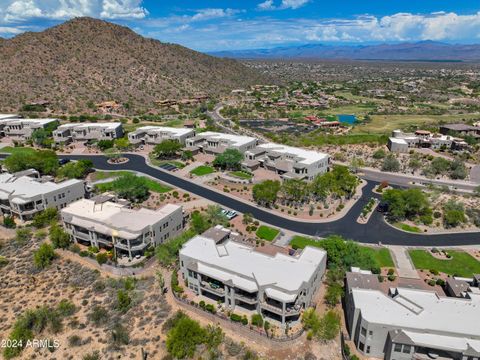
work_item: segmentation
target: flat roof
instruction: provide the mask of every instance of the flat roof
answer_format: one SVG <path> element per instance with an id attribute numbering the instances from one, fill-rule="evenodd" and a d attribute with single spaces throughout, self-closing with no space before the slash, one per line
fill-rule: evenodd
<path id="1" fill-rule="evenodd" d="M 465 352 L 470 349 L 474 351 L 480 355 L 480 340 L 476 339 L 472 339 L 464 337 L 455 337 L 435 334 L 423 333 L 412 331 L 402 331 L 404 335 L 406 335 L 416 346 L 430 347 L 447 351 L 460 351 Z"/>
<path id="2" fill-rule="evenodd" d="M 399 138 L 391 137 L 388 139 L 393 143 L 401 145 L 408 145 L 408 144 L 403 138 Z"/>
<path id="3" fill-rule="evenodd" d="M 352 294 L 355 307 L 360 310 L 363 318 L 372 323 L 383 324 L 402 328 L 417 329 L 421 331 L 433 331 L 480 337 L 480 329 L 478 325 L 480 306 L 480 295 L 469 294 L 470 298 L 442 297 L 433 291 L 402 288 L 393 289 L 396 295 L 392 297 L 385 294 L 378 290 L 354 288 Z"/>
<path id="4" fill-rule="evenodd" d="M 29 176 L 22 176 L 18 177 L 11 174 L 5 173 L 0 175 L 0 199 L 10 199 L 12 202 L 21 204 L 36 196 L 65 188 L 78 183 L 83 183 L 83 180 L 72 179 L 57 183 L 50 181 L 43 181 L 40 179 L 33 178 Z"/>
<path id="5" fill-rule="evenodd" d="M 151 133 L 158 132 L 167 132 L 178 136 L 187 135 L 194 132 L 194 130 L 189 128 L 176 128 L 172 127 L 154 126 L 144 126 L 138 128 L 130 134 L 135 134 L 145 132 Z"/>
<path id="6" fill-rule="evenodd" d="M 328 159 L 329 155 L 325 153 L 320 152 L 301 148 L 288 146 L 280 144 L 272 143 L 265 143 L 257 146 L 257 148 L 263 149 L 283 154 L 289 154 L 299 158 L 296 160 L 300 163 L 308 165 L 318 161 Z"/>
<path id="7" fill-rule="evenodd" d="M 26 124 L 32 124 L 45 125 L 54 122 L 59 121 L 58 119 L 54 118 L 28 118 L 30 119 L 24 118 L 15 118 L 11 119 L 8 119 L 3 122 L 7 125 Z"/>
<path id="8" fill-rule="evenodd" d="M 17 114 L 0 114 L 0 121 L 5 120 L 12 119 L 16 119 L 21 117 Z"/>
<path id="9" fill-rule="evenodd" d="M 227 141 L 232 143 L 232 145 L 237 146 L 242 146 L 257 141 L 257 139 L 253 137 L 237 135 L 222 133 L 207 131 L 197 134 L 196 138 L 202 138 L 219 140 L 219 141 L 223 140 L 227 140 Z"/>
<path id="10" fill-rule="evenodd" d="M 122 126 L 122 123 L 118 122 L 104 122 L 90 123 L 84 122 L 86 123 L 72 123 L 60 125 L 56 130 L 73 129 L 71 128 L 79 129 L 93 127 L 98 127 L 110 129 L 115 129 L 118 127 Z"/>
<path id="11" fill-rule="evenodd" d="M 91 227 L 102 233 L 106 232 L 111 233 L 113 229 L 121 232 L 123 229 L 125 237 L 129 237 L 134 233 L 140 232 L 145 228 L 156 223 L 176 211 L 183 207 L 172 204 L 168 204 L 157 210 L 153 210 L 142 208 L 137 210 L 128 208 L 120 204 L 112 202 L 97 203 L 93 200 L 87 199 L 81 199 L 69 205 L 61 210 L 62 215 L 69 215 L 73 218 L 68 222 L 84 227 Z"/>
<path id="12" fill-rule="evenodd" d="M 197 235 L 185 244 L 180 251 L 180 254 L 189 257 L 198 261 L 198 267 L 199 271 L 215 278 L 220 275 L 222 281 L 231 281 L 237 286 L 250 292 L 257 291 L 259 286 L 266 286 L 272 289 L 280 290 L 284 295 L 284 301 L 290 301 L 291 293 L 297 293 L 304 282 L 309 280 L 314 274 L 326 255 L 324 250 L 307 246 L 300 255 L 292 256 L 286 255 L 279 252 L 272 256 L 261 253 L 249 246 L 229 240 L 217 245 L 214 240 L 203 236 Z"/>

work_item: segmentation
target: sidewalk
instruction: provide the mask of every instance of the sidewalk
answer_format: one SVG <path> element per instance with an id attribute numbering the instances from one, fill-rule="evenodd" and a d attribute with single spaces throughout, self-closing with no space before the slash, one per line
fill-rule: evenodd
<path id="1" fill-rule="evenodd" d="M 397 273 L 400 278 L 417 279 L 421 279 L 413 264 L 407 251 L 407 248 L 400 246 L 386 246 L 390 251 L 394 262 L 396 267 Z"/>

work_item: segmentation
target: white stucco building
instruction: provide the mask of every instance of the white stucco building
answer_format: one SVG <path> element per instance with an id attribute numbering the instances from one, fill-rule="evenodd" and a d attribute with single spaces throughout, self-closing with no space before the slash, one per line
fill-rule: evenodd
<path id="1" fill-rule="evenodd" d="M 128 136 L 130 143 L 135 144 L 158 144 L 165 140 L 173 140 L 177 141 L 184 146 L 186 139 L 195 136 L 195 130 L 188 128 L 179 128 L 156 126 L 145 126 L 139 128 L 134 131 L 129 133 Z"/>
<path id="2" fill-rule="evenodd" d="M 211 229 L 205 234 L 196 236 L 185 244 L 179 252 L 181 271 L 191 290 L 200 295 L 222 303 L 229 309 L 233 311 L 237 309 L 261 313 L 265 317 L 275 320 L 283 325 L 299 320 L 302 310 L 310 306 L 314 295 L 320 286 L 322 278 L 325 272 L 327 256 L 325 251 L 318 248 L 307 247 L 300 253 L 285 254 L 280 252 L 273 255 L 262 253 L 243 243 L 232 240 L 232 235 L 227 229 L 215 228 L 214 236 Z M 226 236 L 217 236 L 223 230 Z"/>
<path id="3" fill-rule="evenodd" d="M 99 122 L 97 123 L 76 123 L 60 125 L 53 133 L 53 138 L 55 143 L 68 143 L 77 141 L 100 140 L 114 140 L 123 136 L 123 127 L 121 122 Z"/>
<path id="4" fill-rule="evenodd" d="M 235 149 L 244 154 L 247 150 L 253 149 L 258 144 L 258 140 L 254 137 L 235 135 L 208 131 L 200 133 L 193 137 L 186 140 L 187 147 L 201 149 L 204 153 L 217 154 L 222 153 L 227 149 Z"/>
<path id="5" fill-rule="evenodd" d="M 33 119 L 15 118 L 8 117 L 0 120 L 0 136 L 10 137 L 14 140 L 23 141 L 30 139 L 33 132 L 39 129 L 44 129 L 49 126 L 54 126 L 59 123 L 58 119 L 48 118 L 37 119 Z"/>

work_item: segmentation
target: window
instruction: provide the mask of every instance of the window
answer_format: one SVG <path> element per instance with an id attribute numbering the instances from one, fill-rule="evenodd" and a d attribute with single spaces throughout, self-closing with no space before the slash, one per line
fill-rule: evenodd
<path id="1" fill-rule="evenodd" d="M 371 336 L 373 335 L 373 331 L 369 330 L 371 331 L 368 332 L 370 337 Z"/>
<path id="2" fill-rule="evenodd" d="M 366 336 L 367 330 L 363 327 L 361 327 L 361 334 L 362 336 Z"/>
<path id="3" fill-rule="evenodd" d="M 359 342 L 359 350 L 363 352 L 364 350 L 364 346 L 365 348 L 364 343 L 360 342 Z"/>
<path id="4" fill-rule="evenodd" d="M 395 344 L 394 351 L 397 352 L 401 352 L 402 348 L 402 345 L 400 344 Z"/>
<path id="5" fill-rule="evenodd" d="M 411 349 L 411 346 L 409 345 L 404 345 L 403 348 L 403 353 L 409 354 Z"/>
<path id="6" fill-rule="evenodd" d="M 370 352 L 370 346 L 367 346 L 366 351 L 367 354 L 371 353 Z"/>

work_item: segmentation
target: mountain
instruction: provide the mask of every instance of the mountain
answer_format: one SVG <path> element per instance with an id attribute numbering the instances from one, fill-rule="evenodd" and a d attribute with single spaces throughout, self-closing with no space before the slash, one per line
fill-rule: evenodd
<path id="1" fill-rule="evenodd" d="M 449 44 L 431 41 L 420 41 L 422 42 L 410 43 L 386 44 L 360 46 L 310 44 L 300 46 L 280 47 L 269 49 L 259 49 L 232 51 L 212 52 L 211 55 L 227 58 L 248 59 L 339 59 L 362 60 L 389 60 L 412 61 L 416 60 L 425 61 L 480 61 L 480 45 L 471 45 Z"/>
<path id="2" fill-rule="evenodd" d="M 22 104 L 40 101 L 51 102 L 53 109 L 68 111 L 82 111 L 89 104 L 113 100 L 119 103 L 128 103 L 137 110 L 146 109 L 152 106 L 154 101 L 161 99 L 190 97 L 199 94 L 218 95 L 233 88 L 242 87 L 264 80 L 261 75 L 234 60 L 217 58 L 180 46 L 142 37 L 128 28 L 107 22 L 90 18 L 77 18 L 41 32 L 30 32 L 19 35 L 13 38 L 0 40 L 0 107 L 4 110 L 17 110 Z"/>

